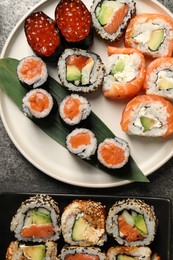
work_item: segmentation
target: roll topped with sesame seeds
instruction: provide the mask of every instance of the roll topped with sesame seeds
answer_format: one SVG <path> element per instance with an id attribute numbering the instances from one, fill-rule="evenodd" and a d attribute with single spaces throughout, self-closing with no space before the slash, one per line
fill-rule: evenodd
<path id="1" fill-rule="evenodd" d="M 65 242 L 71 245 L 82 246 L 93 246 L 97 245 L 102 246 L 107 239 L 105 228 L 106 222 L 106 213 L 105 206 L 98 202 L 90 200 L 74 200 L 68 205 L 67 205 L 62 214 L 61 219 L 61 224 L 63 237 Z"/>

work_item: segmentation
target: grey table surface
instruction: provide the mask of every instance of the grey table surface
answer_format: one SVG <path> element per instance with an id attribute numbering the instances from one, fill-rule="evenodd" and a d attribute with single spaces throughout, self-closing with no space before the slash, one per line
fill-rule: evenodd
<path id="1" fill-rule="evenodd" d="M 134 183 L 119 187 L 96 189 L 78 187 L 63 183 L 44 174 L 36 168 L 21 155 L 10 139 L 1 121 L 0 122 L 0 192 L 29 193 L 36 193 L 40 192 L 44 193 L 87 194 L 110 195 L 141 196 L 162 197 L 171 199 L 173 202 L 173 157 L 166 164 L 149 176 L 150 182 L 146 184 L 142 183 Z M 12 29 L 24 14 L 30 10 L 33 6 L 39 2 L 39 0 L 0 0 L 0 53 Z M 169 10 L 173 12 L 173 0 L 159 0 L 159 2 L 166 6 Z M 173 244 L 171 249 L 173 253 Z M 172 242 L 173 240 L 173 233 L 172 235 Z"/>

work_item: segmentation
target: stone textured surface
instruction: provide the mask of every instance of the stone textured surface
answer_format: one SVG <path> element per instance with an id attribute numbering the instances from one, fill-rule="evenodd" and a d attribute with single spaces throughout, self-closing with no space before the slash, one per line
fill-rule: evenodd
<path id="1" fill-rule="evenodd" d="M 49 177 L 42 173 L 28 162 L 18 151 L 9 138 L 0 120 L 0 192 L 38 192 L 59 193 L 88 194 L 123 195 L 132 196 L 130 195 L 139 196 L 146 196 L 163 197 L 170 198 L 173 202 L 173 158 L 169 160 L 166 164 L 149 177 L 151 183 L 147 184 L 135 183 L 121 187 L 105 189 L 94 189 L 81 188 L 62 183 Z M 0 52 L 1 52 L 7 38 L 12 29 L 23 15 L 33 6 L 39 2 L 38 0 L 0 0 Z M 169 10 L 173 12 L 173 1 L 167 0 L 160 0 L 159 2 L 163 3 Z M 172 246 L 172 252 L 173 250 L 173 244 Z M 173 235 L 172 240 L 173 242 Z"/>

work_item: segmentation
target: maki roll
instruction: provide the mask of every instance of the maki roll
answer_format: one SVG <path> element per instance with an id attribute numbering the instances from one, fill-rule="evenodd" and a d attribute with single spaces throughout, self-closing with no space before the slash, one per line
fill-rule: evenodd
<path id="1" fill-rule="evenodd" d="M 91 111 L 91 106 L 86 98 L 78 95 L 76 94 L 72 94 L 70 95 L 65 97 L 62 101 L 59 106 L 59 112 L 60 116 L 64 122 L 68 125 L 74 125 L 78 124 L 82 121 L 86 119 L 90 115 Z"/>
<path id="2" fill-rule="evenodd" d="M 149 13 L 145 13 L 143 14 L 139 14 L 132 19 L 129 24 L 125 34 L 125 43 L 126 47 L 131 47 L 137 49 L 146 55 L 154 58 L 166 56 L 172 56 L 173 48 L 173 20 L 166 15 Z"/>
<path id="3" fill-rule="evenodd" d="M 84 246 L 99 246 L 103 245 L 107 238 L 105 227 L 106 221 L 106 213 L 105 206 L 100 202 L 95 201 L 91 200 L 75 200 L 68 204 L 62 213 L 61 220 L 62 234 L 65 242 L 70 245 L 86 247 Z"/>
<path id="4" fill-rule="evenodd" d="M 30 118 L 35 119 L 46 119 L 49 117 L 54 114 L 54 113 L 57 108 L 57 104 L 53 97 L 52 97 L 50 93 L 49 94 L 46 90 L 39 88 L 31 90 L 23 97 L 22 103 L 22 106 L 24 114 Z"/>
<path id="5" fill-rule="evenodd" d="M 56 23 L 61 34 L 65 40 L 65 42 L 66 46 L 70 48 L 75 47 L 79 48 L 88 49 L 93 43 L 93 38 L 92 19 L 91 15 L 84 3 L 80 0 L 59 0 L 55 10 L 55 17 Z"/>
<path id="6" fill-rule="evenodd" d="M 101 164 L 103 164 L 105 167 L 113 169 L 117 169 L 123 167 L 128 161 L 130 154 L 130 150 L 129 146 L 126 141 L 120 138 L 116 137 L 114 138 L 106 138 L 103 142 L 99 144 L 97 152 L 97 157 Z"/>
<path id="7" fill-rule="evenodd" d="M 50 196 L 43 194 L 38 194 L 32 197 L 21 203 L 23 204 L 18 208 L 16 215 L 12 219 L 11 223 L 10 230 L 14 232 L 16 238 L 20 241 L 44 242 L 45 241 L 50 240 L 54 241 L 59 239 L 61 231 L 60 224 L 60 211 L 58 205 Z"/>
<path id="8" fill-rule="evenodd" d="M 124 109 L 121 120 L 121 124 L 122 130 L 128 134 L 141 136 L 156 137 L 165 137 L 173 133 L 173 105 L 168 101 L 162 97 L 155 95 L 139 95 L 127 103 Z"/>
<path id="9" fill-rule="evenodd" d="M 93 132 L 88 129 L 84 128 L 76 128 L 67 136 L 66 141 L 66 146 L 69 151 L 73 154 L 75 154 L 81 158 L 81 159 L 85 159 L 87 160 L 95 153 L 97 146 L 97 140 Z"/>
<path id="10" fill-rule="evenodd" d="M 41 87 L 47 87 L 48 77 L 48 72 L 46 64 L 45 64 L 41 58 L 34 56 L 28 56 L 19 61 L 19 63 L 17 67 L 17 75 L 19 80 L 24 87 L 31 89 L 33 89 Z"/>
<path id="11" fill-rule="evenodd" d="M 60 35 L 56 25 L 55 21 L 53 20 L 43 12 L 42 11 L 38 11 L 38 12 L 31 13 L 25 20 L 25 24 L 24 26 L 25 30 L 25 34 L 29 45 L 31 47 L 35 54 L 42 58 L 43 60 L 48 61 L 56 61 L 64 49 Z"/>
<path id="12" fill-rule="evenodd" d="M 85 247 L 69 246 L 71 247 L 67 246 L 63 248 L 62 247 L 61 253 L 59 257 L 59 260 L 77 259 L 90 260 L 105 260 L 106 258 L 105 253 L 101 252 L 101 249 L 97 247 Z"/>
<path id="13" fill-rule="evenodd" d="M 106 256 L 107 256 L 107 260 L 116 260 L 114 259 L 121 260 L 129 260 L 138 259 L 147 260 L 151 260 L 151 253 L 152 253 L 150 248 L 148 247 L 138 246 L 116 246 L 108 249 Z"/>
<path id="14" fill-rule="evenodd" d="M 122 100 L 129 99 L 139 94 L 143 88 L 143 84 L 145 77 L 145 59 L 143 54 L 136 50 L 132 48 L 117 48 L 112 46 L 108 46 L 107 50 L 109 55 L 106 68 L 106 74 L 104 78 L 103 85 L 103 93 L 105 97 L 118 101 L 118 100 Z"/>
<path id="15" fill-rule="evenodd" d="M 25 244 L 22 242 L 14 241 L 12 242 L 11 242 L 7 250 L 6 256 L 6 260 L 34 260 L 38 259 L 45 260 L 47 259 L 52 260 L 56 260 L 57 258 L 57 245 L 55 242 L 51 241 L 46 241 L 45 243 L 28 245 L 29 244 Z"/>
<path id="16" fill-rule="evenodd" d="M 105 71 L 103 63 L 98 55 L 92 52 L 80 49 L 66 49 L 63 53 L 59 59 L 58 64 L 58 72 L 59 78 L 61 82 L 64 86 L 68 88 L 69 91 L 78 92 L 82 92 L 86 93 L 91 92 L 96 90 L 101 86 L 103 79 Z"/>
<path id="17" fill-rule="evenodd" d="M 136 11 L 136 4 L 134 0 L 114 0 L 110 1 L 104 0 L 95 0 L 92 5 L 91 8 L 92 17 L 93 21 L 93 26 L 98 35 L 103 39 L 109 42 L 114 42 L 120 39 L 120 38 L 124 33 L 127 26 L 132 17 L 135 15 Z"/>
<path id="18" fill-rule="evenodd" d="M 158 222 L 155 214 L 154 207 L 149 205 L 142 200 L 138 199 L 132 199 L 128 198 L 130 199 L 122 200 L 117 202 L 109 209 L 108 216 L 106 222 L 106 229 L 109 235 L 111 235 L 118 243 L 122 245 L 133 246 L 143 246 L 148 245 L 154 240 L 157 228 Z"/>
<path id="19" fill-rule="evenodd" d="M 161 96 L 170 100 L 173 101 L 173 58 L 171 57 L 164 57 L 162 58 L 158 58 L 151 62 L 148 66 L 146 72 L 146 78 L 144 83 L 144 87 L 146 91 L 146 94 L 153 94 Z"/>

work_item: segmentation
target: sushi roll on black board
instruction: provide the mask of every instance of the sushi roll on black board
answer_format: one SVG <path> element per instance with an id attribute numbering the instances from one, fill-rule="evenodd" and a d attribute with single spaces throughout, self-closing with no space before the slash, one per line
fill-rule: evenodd
<path id="1" fill-rule="evenodd" d="M 153 206 L 149 205 L 142 200 L 138 199 L 133 199 L 129 198 L 129 199 L 116 202 L 109 210 L 108 215 L 106 222 L 106 227 L 107 233 L 113 237 L 119 244 L 129 246 L 143 246 L 150 245 L 153 240 L 154 240 L 157 229 L 158 223 Z"/>
<path id="2" fill-rule="evenodd" d="M 59 30 L 61 34 L 65 40 L 66 47 L 71 48 L 75 47 L 84 49 L 88 49 L 93 43 L 93 34 L 92 19 L 91 15 L 89 11 L 85 5 L 81 0 L 59 0 L 55 10 L 55 20 Z"/>
<path id="3" fill-rule="evenodd" d="M 9 246 L 7 250 L 6 256 L 6 260 L 27 260 L 31 259 L 36 260 L 36 259 L 45 260 L 47 259 L 52 260 L 56 260 L 57 258 L 57 245 L 55 242 L 51 241 L 46 241 L 45 243 L 35 244 L 25 244 L 22 242 L 16 241 L 12 241 Z"/>
<path id="4" fill-rule="evenodd" d="M 58 67 L 58 72 L 59 78 L 62 84 L 63 85 L 68 88 L 69 91 L 78 92 L 82 92 L 86 93 L 91 92 L 96 90 L 101 86 L 105 72 L 105 69 L 102 61 L 100 57 L 96 54 L 95 53 L 80 49 L 65 49 L 65 51 L 64 51 L 59 59 L 57 69 Z"/>
<path id="5" fill-rule="evenodd" d="M 50 196 L 43 194 L 37 194 L 23 202 L 12 219 L 10 229 L 14 234 L 17 240 L 22 241 L 40 242 L 44 242 L 48 240 L 54 241 L 59 239 L 61 231 L 60 224 L 60 211 L 58 205 Z"/>
<path id="6" fill-rule="evenodd" d="M 86 98 L 78 95 L 76 94 L 72 94 L 67 96 L 62 100 L 62 101 L 59 106 L 59 110 L 60 116 L 64 122 L 68 125 L 73 126 L 71 125 L 76 125 L 88 118 L 91 112 L 91 106 Z"/>
<path id="7" fill-rule="evenodd" d="M 109 42 L 114 42 L 119 40 L 120 38 L 124 33 L 127 26 L 133 16 L 135 15 L 136 11 L 136 4 L 134 0 L 114 0 L 110 1 L 104 0 L 95 0 L 92 5 L 91 7 L 91 11 L 93 22 L 93 26 L 97 34 L 103 39 Z"/>
<path id="8" fill-rule="evenodd" d="M 23 98 L 22 103 L 22 108 L 25 115 L 34 120 L 41 120 L 50 118 L 51 116 L 55 114 L 55 112 L 57 109 L 57 104 L 56 100 L 52 97 L 50 93 L 43 89 L 39 88 L 38 89 L 34 89 L 29 91 Z"/>
<path id="9" fill-rule="evenodd" d="M 65 208 L 62 214 L 61 219 L 62 234 L 65 242 L 70 245 L 86 247 L 84 246 L 94 246 L 98 245 L 99 246 L 103 245 L 107 238 L 105 227 L 106 221 L 106 215 L 105 206 L 100 202 L 95 201 L 91 200 L 75 200 L 68 204 Z"/>
<path id="10" fill-rule="evenodd" d="M 19 61 L 19 63 L 17 67 L 17 75 L 19 80 L 23 86 L 29 89 L 33 89 L 43 87 L 47 88 L 48 86 L 48 72 L 46 64 L 45 64 L 41 58 L 34 56 L 28 56 Z"/>

